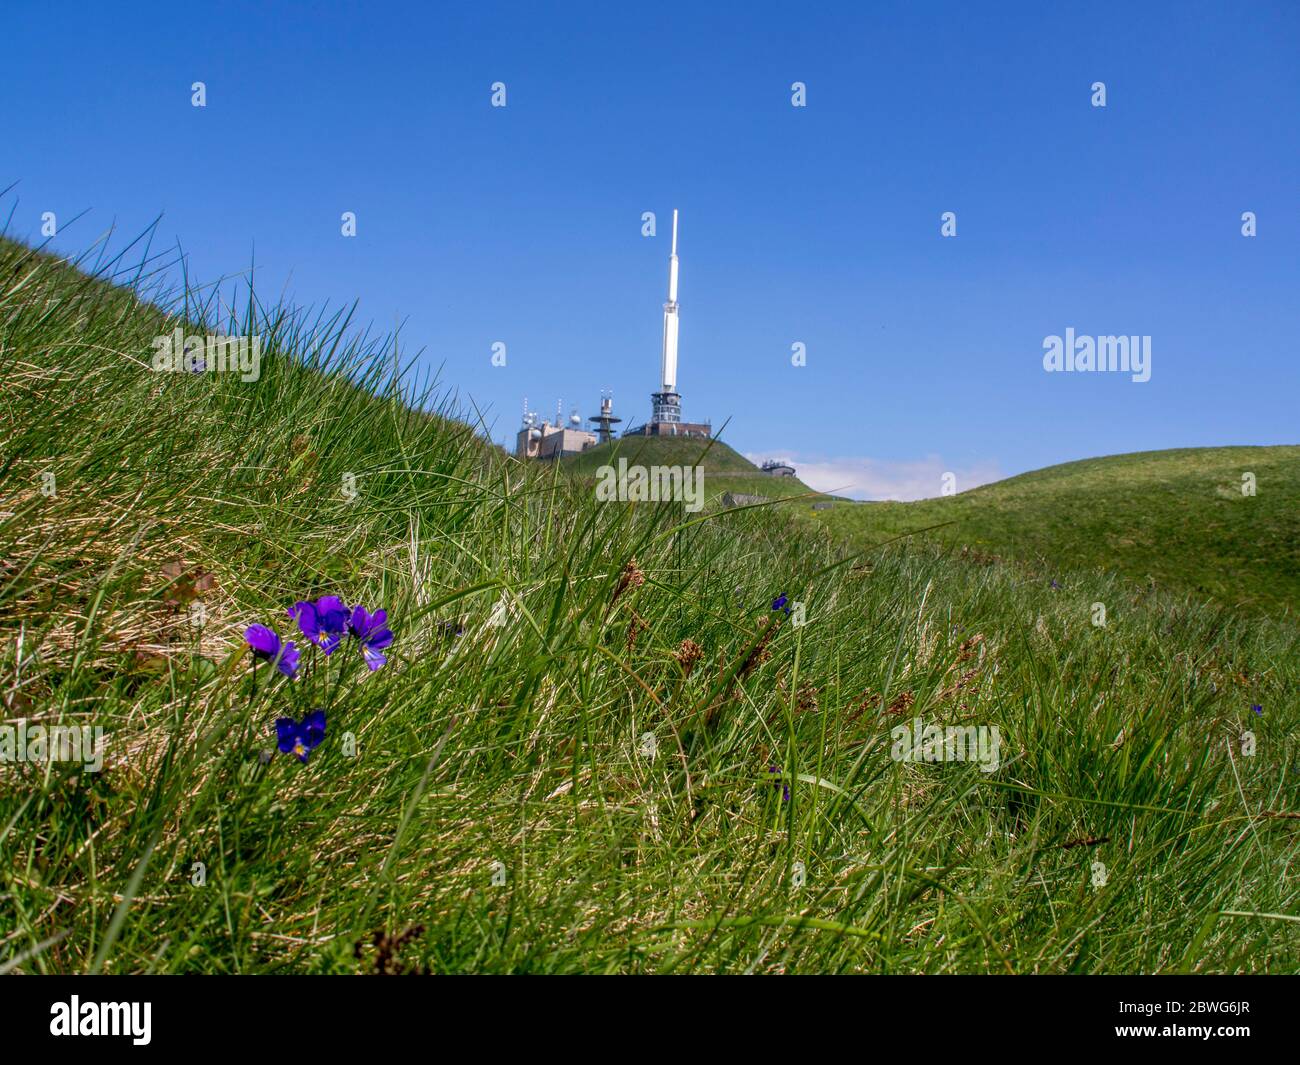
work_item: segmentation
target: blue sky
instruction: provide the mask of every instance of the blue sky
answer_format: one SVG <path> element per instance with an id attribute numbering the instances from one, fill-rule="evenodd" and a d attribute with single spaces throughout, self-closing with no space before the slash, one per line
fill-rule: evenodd
<path id="1" fill-rule="evenodd" d="M 671 209 L 681 209 L 681 362 L 678 380 L 687 419 L 731 420 L 722 438 L 746 454 L 790 456 L 819 486 L 869 498 L 937 495 L 942 471 L 956 472 L 959 487 L 1080 457 L 1183 446 L 1298 443 L 1300 412 L 1300 4 L 1056 4 L 725 4 L 141 5 L 128 17 L 105 5 L 8 4 L 0 82 L 0 187 L 18 180 L 12 233 L 37 240 L 43 211 L 89 214 L 52 241 L 61 252 L 80 251 L 110 225 L 133 237 L 162 212 L 158 241 L 181 243 L 192 275 L 210 280 L 258 263 L 258 286 L 306 304 L 351 302 L 383 331 L 401 319 L 403 344 L 494 419 L 494 438 L 513 437 L 525 395 L 536 410 L 595 413 L 601 389 L 614 389 L 616 414 L 643 421 L 657 377 Z M 1152 378 L 1043 371 L 1043 340 L 1065 332 L 1151 336 Z M 658 237 L 641 236 L 642 212 L 657 212 Z M 340 235 L 341 212 L 356 212 L 358 236 Z M 206 82 L 207 107 L 191 107 L 192 82 Z M 807 84 L 807 107 L 791 107 L 792 82 Z M 957 237 L 939 235 L 944 211 L 956 212 Z M 1258 236 L 1242 237 L 1242 212 L 1256 213 Z M 490 365 L 493 342 L 507 344 L 507 366 Z M 1091 106 L 1093 82 L 1106 83 L 1107 107 Z M 490 106 L 495 81 L 506 83 L 507 107 Z M 790 365 L 792 343 L 806 344 L 807 366 Z"/>

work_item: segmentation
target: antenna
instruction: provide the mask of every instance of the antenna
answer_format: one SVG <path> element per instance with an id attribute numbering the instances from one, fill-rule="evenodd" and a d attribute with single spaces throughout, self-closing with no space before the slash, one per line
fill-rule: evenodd
<path id="1" fill-rule="evenodd" d="M 678 331 L 679 327 L 677 295 L 678 291 L 679 262 L 677 252 L 678 211 L 674 208 L 672 247 L 669 266 L 668 297 L 664 307 L 664 326 L 661 356 L 661 396 L 676 396 L 676 386 L 678 351 Z M 673 402 L 660 402 L 656 408 L 652 420 L 656 422 L 680 421 L 680 400 Z"/>
<path id="2" fill-rule="evenodd" d="M 612 390 L 601 390 L 600 411 L 598 415 L 590 416 L 587 420 L 595 423 L 595 427 L 598 437 L 598 443 L 607 443 L 613 439 L 612 425 L 619 423 L 622 419 L 612 414 Z"/>

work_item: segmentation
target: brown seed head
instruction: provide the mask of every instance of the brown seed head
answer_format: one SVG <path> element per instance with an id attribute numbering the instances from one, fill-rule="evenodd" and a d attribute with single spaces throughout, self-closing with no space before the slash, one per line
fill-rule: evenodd
<path id="1" fill-rule="evenodd" d="M 694 666 L 703 656 L 702 648 L 689 638 L 682 641 L 674 656 L 681 667 L 685 676 L 689 676 Z"/>

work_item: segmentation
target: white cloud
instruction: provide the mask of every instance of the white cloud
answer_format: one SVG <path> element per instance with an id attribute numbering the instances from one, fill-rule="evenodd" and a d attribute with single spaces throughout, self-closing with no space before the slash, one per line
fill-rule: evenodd
<path id="1" fill-rule="evenodd" d="M 882 460 L 865 457 L 824 457 L 793 452 L 767 452 L 763 453 L 746 453 L 745 457 L 756 464 L 772 457 L 794 464 L 799 479 L 813 489 L 855 499 L 908 501 L 939 496 L 942 492 L 944 472 L 954 473 L 956 490 L 960 492 L 1001 479 L 1002 475 L 996 461 L 986 461 L 963 467 L 953 467 L 936 455 L 914 460 Z"/>

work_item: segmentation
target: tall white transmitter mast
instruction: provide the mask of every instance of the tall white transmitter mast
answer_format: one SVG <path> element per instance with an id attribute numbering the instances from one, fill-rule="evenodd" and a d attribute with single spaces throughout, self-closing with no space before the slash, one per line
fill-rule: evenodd
<path id="1" fill-rule="evenodd" d="M 679 262 L 677 252 L 678 211 L 674 208 L 673 217 L 672 244 L 669 267 L 668 298 L 664 306 L 664 319 L 661 370 L 662 391 L 652 394 L 653 412 L 652 423 L 670 423 L 675 426 L 681 419 L 680 395 L 676 391 L 678 351 L 679 312 L 677 299 L 678 289 Z"/>

